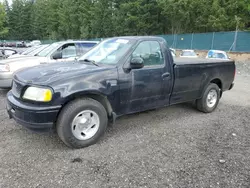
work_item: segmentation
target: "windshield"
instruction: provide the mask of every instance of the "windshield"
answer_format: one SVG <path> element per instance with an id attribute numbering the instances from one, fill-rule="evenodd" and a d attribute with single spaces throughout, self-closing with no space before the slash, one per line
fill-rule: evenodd
<path id="1" fill-rule="evenodd" d="M 192 51 L 183 51 L 181 55 L 182 56 L 196 56 L 196 53 Z"/>
<path id="2" fill-rule="evenodd" d="M 228 59 L 227 55 L 223 53 L 214 53 L 209 57 L 211 58 L 215 58 L 224 59 Z"/>
<path id="3" fill-rule="evenodd" d="M 40 47 L 41 46 L 35 46 L 33 47 L 32 47 L 28 49 L 21 53 L 21 54 L 26 55 L 31 52 Z"/>
<path id="4" fill-rule="evenodd" d="M 54 43 L 52 44 L 48 47 L 44 49 L 37 54 L 37 56 L 44 57 L 48 56 L 50 53 L 54 51 L 54 49 L 56 49 L 62 44 L 58 43 Z"/>
<path id="5" fill-rule="evenodd" d="M 124 39 L 109 39 L 102 42 L 98 45 L 82 56 L 79 60 L 86 60 L 93 61 L 97 63 L 108 64 L 117 64 L 120 59 L 125 55 L 132 45 L 132 43 L 130 40 Z"/>
<path id="6" fill-rule="evenodd" d="M 49 46 L 50 45 L 41 45 L 43 46 L 38 46 L 40 47 L 27 54 L 28 55 L 29 55 L 33 56 L 37 54 Z"/>

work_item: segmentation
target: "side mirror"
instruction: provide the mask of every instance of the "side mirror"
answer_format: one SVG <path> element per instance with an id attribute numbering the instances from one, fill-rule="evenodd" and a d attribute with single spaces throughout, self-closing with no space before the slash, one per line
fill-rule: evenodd
<path id="1" fill-rule="evenodd" d="M 143 59 L 139 57 L 134 57 L 136 58 L 132 58 L 130 62 L 130 68 L 133 69 L 139 69 L 144 67 L 144 60 Z"/>
<path id="2" fill-rule="evenodd" d="M 58 51 L 54 53 L 52 57 L 53 59 L 57 60 L 58 59 L 62 59 L 62 52 Z"/>

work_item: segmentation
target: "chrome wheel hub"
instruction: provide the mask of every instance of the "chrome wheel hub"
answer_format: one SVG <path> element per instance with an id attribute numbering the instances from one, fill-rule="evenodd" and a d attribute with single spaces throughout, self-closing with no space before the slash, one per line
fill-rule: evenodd
<path id="1" fill-rule="evenodd" d="M 217 101 L 218 97 L 218 95 L 215 89 L 211 89 L 213 90 L 210 90 L 207 96 L 207 101 L 206 99 L 207 105 L 210 109 L 211 108 L 214 107 Z"/>
<path id="2" fill-rule="evenodd" d="M 72 122 L 71 127 L 72 132 L 75 137 L 80 140 L 86 140 L 91 138 L 96 134 L 98 130 L 100 125 L 100 121 L 99 117 L 96 112 L 95 112 L 91 110 L 86 110 L 82 111 L 76 115 Z"/>

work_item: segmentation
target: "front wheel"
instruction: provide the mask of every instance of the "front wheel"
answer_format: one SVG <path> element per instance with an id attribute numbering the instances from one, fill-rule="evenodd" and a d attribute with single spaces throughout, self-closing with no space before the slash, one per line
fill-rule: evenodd
<path id="1" fill-rule="evenodd" d="M 102 104 L 95 100 L 90 98 L 84 98 L 82 99 L 78 99 L 71 102 L 64 107 L 59 115 L 56 127 L 57 128 L 57 132 L 61 140 L 68 146 L 74 148 L 81 148 L 86 147 L 90 145 L 95 144 L 104 133 L 106 129 L 108 122 L 107 112 L 106 111 Z"/>
<path id="2" fill-rule="evenodd" d="M 202 98 L 197 100 L 196 103 L 196 105 L 197 109 L 205 113 L 209 113 L 213 111 L 214 111 L 217 106 L 219 102 L 220 96 L 220 89 L 216 84 L 212 83 L 210 83 L 207 87 L 204 93 L 203 94 Z"/>

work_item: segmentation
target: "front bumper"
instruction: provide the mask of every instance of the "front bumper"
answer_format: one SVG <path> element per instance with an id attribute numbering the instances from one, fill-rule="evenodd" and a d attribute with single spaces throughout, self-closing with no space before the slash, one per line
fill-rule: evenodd
<path id="1" fill-rule="evenodd" d="M 11 91 L 7 93 L 7 111 L 9 115 L 9 117 L 14 119 L 17 123 L 30 130 L 37 132 L 48 132 L 52 131 L 55 127 L 55 123 L 57 119 L 58 114 L 61 108 L 61 106 L 45 106 L 27 103 L 23 102 L 19 100 L 14 97 Z"/>
<path id="2" fill-rule="evenodd" d="M 13 73 L 11 72 L 1 72 L 0 75 L 0 88 L 11 88 L 12 83 L 12 79 Z"/>

